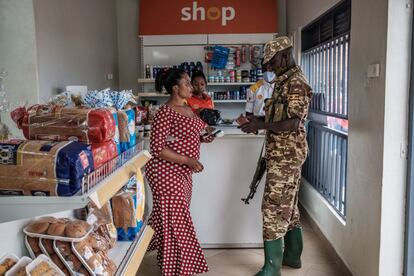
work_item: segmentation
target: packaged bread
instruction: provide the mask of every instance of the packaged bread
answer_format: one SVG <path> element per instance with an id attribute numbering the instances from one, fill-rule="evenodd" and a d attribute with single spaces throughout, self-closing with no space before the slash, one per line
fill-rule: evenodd
<path id="1" fill-rule="evenodd" d="M 77 193 L 81 190 L 83 177 L 93 171 L 93 159 L 90 146 L 83 143 L 70 141 L 63 142 L 41 141 L 0 142 L 0 195 L 25 195 L 56 196 L 71 196 Z M 13 174 L 9 173 L 13 170 Z"/>
<path id="2" fill-rule="evenodd" d="M 31 237 L 26 235 L 25 237 L 25 241 L 26 247 L 28 251 L 30 256 L 33 258 L 35 258 L 41 254 L 42 254 L 39 244 L 39 238 L 35 237 Z"/>
<path id="3" fill-rule="evenodd" d="M 93 202 L 89 202 L 87 206 L 87 220 L 86 220 L 89 224 L 94 225 L 95 230 L 99 225 L 113 223 L 113 216 L 110 204 L 109 202 L 105 204 L 100 208 L 97 207 Z"/>
<path id="4" fill-rule="evenodd" d="M 17 263 L 19 259 L 16 255 L 11 254 L 7 254 L 1 258 L 0 261 L 0 276 L 4 276 L 6 273 L 8 271 Z"/>
<path id="5" fill-rule="evenodd" d="M 51 261 L 51 259 L 46 256 L 42 254 L 36 258 L 36 259 L 26 266 L 26 271 L 27 275 L 32 276 L 62 276 L 66 275 Z"/>
<path id="6" fill-rule="evenodd" d="M 145 202 L 145 191 L 141 173 L 131 178 L 126 188 L 113 197 L 111 201 L 112 210 L 113 212 L 114 224 L 117 230 L 118 241 L 133 241 L 139 232 L 143 224 L 143 218 Z"/>
<path id="7" fill-rule="evenodd" d="M 50 224 L 47 231 L 47 234 L 53 236 L 63 236 L 65 235 L 66 223 L 65 221 L 57 221 L 55 222 Z"/>
<path id="8" fill-rule="evenodd" d="M 73 254 L 71 246 L 71 243 L 68 242 L 54 241 L 54 246 L 56 254 L 65 266 L 68 271 L 73 275 L 78 275 L 76 274 L 82 267 L 82 265 L 77 257 Z"/>
<path id="9" fill-rule="evenodd" d="M 11 269 L 6 272 L 5 276 L 26 276 L 26 267 L 32 260 L 31 258 L 24 256 L 11 268 Z"/>
<path id="10" fill-rule="evenodd" d="M 45 255 L 49 256 L 56 253 L 55 252 L 53 246 L 53 240 L 49 239 L 46 239 L 40 238 L 39 243 L 39 247 L 40 245 L 41 250 Z"/>
<path id="11" fill-rule="evenodd" d="M 114 136 L 112 140 L 115 144 L 117 149 L 117 153 L 118 155 L 121 154 L 120 144 L 119 133 L 119 125 L 118 114 L 116 109 L 112 107 L 109 107 L 107 108 L 113 117 L 115 125 L 115 131 Z"/>
<path id="12" fill-rule="evenodd" d="M 117 146 L 114 141 L 110 140 L 112 141 L 101 142 L 103 143 L 97 143 L 91 144 L 93 160 L 94 160 L 94 169 L 96 170 L 109 161 L 113 159 L 118 155 L 118 151 Z"/>
<path id="13" fill-rule="evenodd" d="M 63 107 L 55 105 L 34 105 L 26 110 L 19 108 L 13 111 L 11 115 L 19 128 L 24 130 L 22 131 L 27 140 L 49 140 L 58 141 L 75 140 L 87 143 L 101 143 L 113 139 L 115 132 L 115 122 L 113 117 L 109 111 L 105 109 L 95 109 L 75 107 Z"/>
<path id="14" fill-rule="evenodd" d="M 132 109 L 128 109 L 124 110 L 118 110 L 118 119 L 120 140 L 120 144 L 121 152 L 123 152 L 134 146 L 136 144 L 135 121 L 135 111 Z"/>
<path id="15" fill-rule="evenodd" d="M 105 270 L 101 256 L 95 253 L 91 247 L 87 244 L 83 243 L 72 243 L 72 251 L 81 262 L 84 267 L 93 275 L 101 276 L 105 276 L 109 275 L 105 272 Z"/>

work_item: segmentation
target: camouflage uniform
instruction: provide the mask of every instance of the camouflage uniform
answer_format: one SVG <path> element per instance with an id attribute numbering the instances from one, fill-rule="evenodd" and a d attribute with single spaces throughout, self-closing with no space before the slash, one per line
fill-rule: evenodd
<path id="1" fill-rule="evenodd" d="M 287 231 L 300 226 L 298 204 L 298 195 L 301 176 L 301 168 L 307 156 L 308 148 L 304 123 L 308 113 L 308 108 L 311 96 L 311 89 L 299 67 L 296 66 L 277 78 L 275 84 L 275 88 L 271 99 L 267 100 L 265 105 L 266 121 L 271 122 L 275 122 L 295 117 L 300 119 L 300 125 L 299 130 L 274 133 L 268 131 L 266 139 L 266 151 L 267 175 L 263 200 L 262 204 L 263 226 L 263 237 L 265 241 L 274 240 L 284 237 Z"/>

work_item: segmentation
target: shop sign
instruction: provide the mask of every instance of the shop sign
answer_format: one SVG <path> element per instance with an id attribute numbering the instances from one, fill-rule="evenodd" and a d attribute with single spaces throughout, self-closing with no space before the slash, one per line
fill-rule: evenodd
<path id="1" fill-rule="evenodd" d="M 277 0 L 258 0 L 254 1 L 248 0 L 195 0 L 140 0 L 139 27 L 139 35 L 162 35 L 185 34 L 205 34 L 246 33 L 277 33 Z"/>

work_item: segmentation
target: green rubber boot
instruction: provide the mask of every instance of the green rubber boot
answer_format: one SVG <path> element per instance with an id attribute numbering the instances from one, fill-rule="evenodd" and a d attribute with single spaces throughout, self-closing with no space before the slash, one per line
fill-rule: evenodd
<path id="1" fill-rule="evenodd" d="M 283 260 L 282 264 L 293 268 L 301 268 L 301 256 L 303 249 L 303 245 L 302 230 L 299 226 L 287 232 L 284 238 L 284 247 Z"/>
<path id="2" fill-rule="evenodd" d="M 259 272 L 254 275 L 257 276 L 281 276 L 281 270 L 283 254 L 283 240 L 284 239 L 280 238 L 276 240 L 266 241 L 264 243 L 265 263 L 263 268 Z"/>

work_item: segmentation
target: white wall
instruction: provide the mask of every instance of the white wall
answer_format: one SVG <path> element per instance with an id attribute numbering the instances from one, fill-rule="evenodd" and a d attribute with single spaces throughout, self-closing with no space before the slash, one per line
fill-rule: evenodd
<path id="1" fill-rule="evenodd" d="M 135 93 L 138 87 L 137 82 L 137 78 L 140 76 L 138 34 L 139 0 L 116 0 L 117 18 L 117 28 L 118 50 L 119 72 L 119 89 L 133 89 Z"/>
<path id="2" fill-rule="evenodd" d="M 411 34 L 412 8 L 407 8 L 404 2 L 397 0 L 388 0 L 388 7 L 387 63 L 386 70 L 386 89 L 385 93 L 384 138 L 383 176 L 381 232 L 380 259 L 379 275 L 399 275 L 403 270 L 403 257 L 405 222 L 404 210 L 405 206 L 406 177 L 407 173 L 407 162 L 405 158 L 401 158 L 400 151 L 401 147 L 406 147 L 408 136 L 408 115 L 410 70 L 411 56 Z"/>
<path id="3" fill-rule="evenodd" d="M 405 8 L 406 2 L 390 0 L 367 0 L 363 1 L 352 1 L 349 93 L 349 127 L 347 212 L 346 224 L 343 224 L 329 208 L 321 197 L 306 183 L 302 186 L 301 201 L 341 257 L 354 275 L 380 275 L 389 276 L 400 275 L 402 270 L 406 160 L 400 158 L 400 144 L 406 143 L 407 131 L 407 112 L 408 97 L 410 29 L 411 11 Z M 288 2 L 288 31 L 291 35 L 295 30 L 300 38 L 300 28 L 340 1 L 317 1 L 293 0 Z M 366 72 L 368 65 L 380 63 L 381 69 L 380 77 L 367 81 Z"/>
<path id="4" fill-rule="evenodd" d="M 118 66 L 116 9 L 115 0 L 37 0 L 33 0 L 35 12 L 36 34 L 38 57 L 40 102 L 44 102 L 52 95 L 64 89 L 66 85 L 87 85 L 89 89 L 101 89 L 107 87 L 118 89 Z M 108 80 L 104 77 L 109 73 L 113 75 L 113 80 Z"/>
<path id="5" fill-rule="evenodd" d="M 39 99 L 38 90 L 36 47 L 33 6 L 32 0 L 0 0 L 0 69 L 3 68 L 9 73 L 4 83 L 8 98 L 11 103 L 13 109 L 18 103 L 26 101 L 30 104 L 37 103 Z M 14 136 L 20 136 L 21 132 L 14 125 L 8 113 L 1 113 L 1 120 L 9 126 Z"/>

